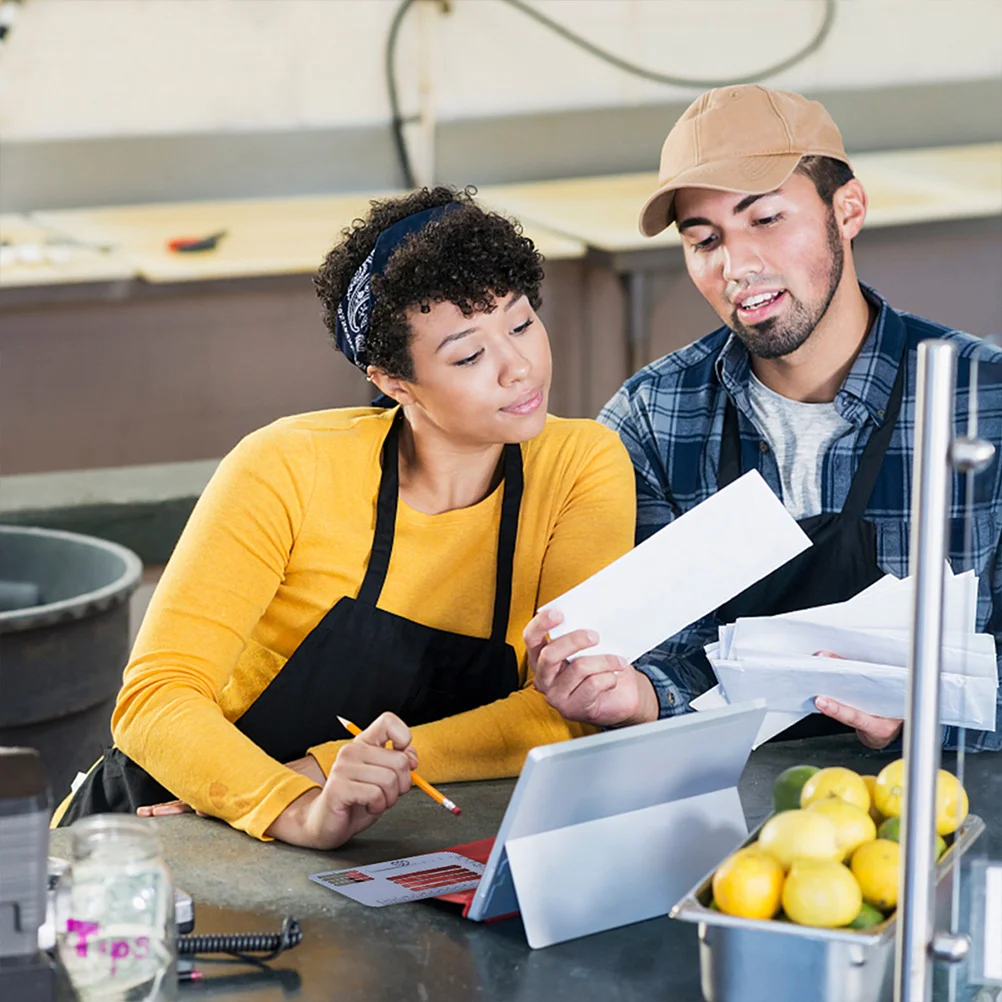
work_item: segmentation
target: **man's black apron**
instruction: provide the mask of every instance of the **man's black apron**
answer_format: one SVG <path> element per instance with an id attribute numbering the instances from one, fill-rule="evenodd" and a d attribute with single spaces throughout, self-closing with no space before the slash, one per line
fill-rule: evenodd
<path id="1" fill-rule="evenodd" d="M 336 719 L 339 714 L 365 728 L 383 711 L 393 711 L 410 726 L 433 721 L 504 698 L 520 686 L 515 650 L 506 642 L 512 587 L 512 573 L 523 482 L 521 449 L 516 443 L 504 446 L 504 488 L 497 549 L 495 596 L 491 637 L 483 639 L 430 628 L 377 607 L 389 565 L 394 539 L 399 484 L 398 443 L 402 415 L 398 413 L 385 440 L 373 544 L 366 573 L 356 598 L 342 597 L 298 647 L 273 680 L 234 725 L 270 756 L 284 763 L 302 757 L 310 747 L 349 736 Z M 101 812 L 134 812 L 137 807 L 171 800 L 175 796 L 116 748 L 110 748 L 80 786 L 60 822 L 62 827 L 85 815 Z M 197 741 L 197 734 L 176 739 Z"/>
<path id="2" fill-rule="evenodd" d="M 900 410 L 904 386 L 905 364 L 902 356 L 882 424 L 870 434 L 841 512 L 823 513 L 797 521 L 814 545 L 719 608 L 716 614 L 721 624 L 733 623 L 739 617 L 768 616 L 849 600 L 885 575 L 877 561 L 876 525 L 864 519 Z M 725 409 L 718 482 L 721 489 L 742 475 L 740 436 L 736 409 L 729 397 Z M 843 732 L 849 728 L 823 715 L 814 713 L 779 734 L 774 741 Z"/>

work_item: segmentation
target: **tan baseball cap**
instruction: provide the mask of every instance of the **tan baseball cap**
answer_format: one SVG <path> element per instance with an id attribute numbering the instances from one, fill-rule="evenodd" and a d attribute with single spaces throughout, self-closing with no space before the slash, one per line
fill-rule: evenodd
<path id="1" fill-rule="evenodd" d="M 662 149 L 657 191 L 644 203 L 639 220 L 640 233 L 654 237 L 674 221 L 674 191 L 684 187 L 698 187 L 754 194 L 766 193 L 780 186 L 792 173 L 802 157 L 810 155 L 828 156 L 849 163 L 838 128 L 822 104 L 794 93 L 774 90 L 758 85 L 739 85 L 707 91 L 689 106 L 667 136 Z"/>

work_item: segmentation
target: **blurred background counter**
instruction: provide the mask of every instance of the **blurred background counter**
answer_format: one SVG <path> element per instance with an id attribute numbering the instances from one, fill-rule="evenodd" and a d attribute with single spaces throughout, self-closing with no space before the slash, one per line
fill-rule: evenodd
<path id="1" fill-rule="evenodd" d="M 6 445 L 5 468 L 11 474 L 189 460 L 222 455 L 243 434 L 283 413 L 366 403 L 369 390 L 359 375 L 338 359 L 325 338 L 310 278 L 338 232 L 366 211 L 369 202 L 392 192 L 343 195 L 101 207 L 0 216 L 0 234 L 12 259 L 0 279 L 5 355 L 20 374 L 2 396 L 0 421 L 17 420 L 20 434 Z M 555 362 L 551 412 L 571 416 L 593 416 L 631 371 L 711 330 L 718 322 L 686 277 L 676 230 L 648 241 L 636 229 L 637 208 L 656 185 L 656 174 L 649 172 L 484 187 L 482 201 L 520 220 L 548 261 L 543 316 L 552 339 Z M 857 249 L 862 276 L 893 302 L 973 331 L 1002 330 L 997 276 L 1002 273 L 1002 143 L 858 155 L 854 164 L 870 195 L 870 215 Z M 190 254 L 167 249 L 170 240 L 218 236 L 216 248 Z M 949 281 L 928 281 L 949 263 Z"/>

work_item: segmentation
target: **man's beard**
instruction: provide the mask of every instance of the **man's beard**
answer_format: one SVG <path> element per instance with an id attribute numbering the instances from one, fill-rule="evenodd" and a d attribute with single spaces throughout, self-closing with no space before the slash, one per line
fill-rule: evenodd
<path id="1" fill-rule="evenodd" d="M 827 312 L 840 282 L 844 266 L 844 251 L 833 211 L 829 209 L 826 227 L 827 245 L 829 256 L 827 295 L 811 306 L 798 299 L 787 289 L 790 305 L 787 315 L 783 317 L 770 317 L 757 324 L 747 325 L 739 321 L 736 307 L 731 316 L 730 327 L 752 355 L 767 359 L 778 358 L 792 353 L 804 343 Z"/>

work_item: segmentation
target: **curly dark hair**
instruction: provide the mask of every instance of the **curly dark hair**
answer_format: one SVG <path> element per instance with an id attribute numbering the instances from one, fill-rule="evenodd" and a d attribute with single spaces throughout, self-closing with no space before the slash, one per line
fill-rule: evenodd
<path id="1" fill-rule="evenodd" d="M 444 186 L 421 189 L 402 197 L 372 202 L 369 214 L 341 232 L 341 241 L 329 252 L 313 280 L 322 305 L 325 324 L 333 339 L 337 306 L 357 269 L 373 249 L 380 234 L 399 220 L 421 211 L 451 203 L 459 206 L 405 239 L 391 255 L 382 274 L 373 278 L 373 310 L 366 345 L 370 363 L 394 377 L 411 380 L 415 377 L 409 347 L 412 334 L 406 319 L 406 310 L 417 305 L 450 301 L 466 316 L 494 310 L 497 299 L 514 292 L 525 295 L 535 310 L 541 305 L 540 286 L 543 278 L 542 257 L 518 224 L 498 214 L 484 210 L 474 200 L 475 188 L 459 190 Z"/>

